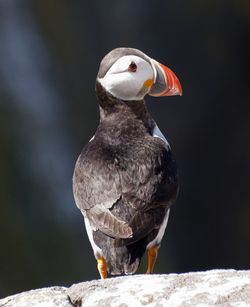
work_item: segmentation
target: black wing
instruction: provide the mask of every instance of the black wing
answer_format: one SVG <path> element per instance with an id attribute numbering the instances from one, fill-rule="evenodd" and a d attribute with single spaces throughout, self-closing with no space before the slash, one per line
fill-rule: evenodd
<path id="1" fill-rule="evenodd" d="M 73 179 L 73 187 L 75 200 L 77 205 L 84 215 L 88 218 L 93 229 L 98 229 L 110 236 L 117 238 L 132 238 L 133 242 L 144 236 L 154 228 L 160 226 L 164 217 L 164 214 L 176 196 L 177 187 L 176 168 L 169 149 L 167 148 L 162 140 L 146 135 L 143 139 L 139 140 L 129 141 L 122 147 L 108 146 L 95 140 L 95 139 L 88 144 L 79 157 L 75 169 Z"/>

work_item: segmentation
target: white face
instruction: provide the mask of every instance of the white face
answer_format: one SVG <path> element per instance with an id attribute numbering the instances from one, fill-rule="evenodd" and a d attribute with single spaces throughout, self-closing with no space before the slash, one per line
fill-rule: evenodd
<path id="1" fill-rule="evenodd" d="M 150 88 L 154 81 L 154 72 L 152 66 L 148 62 L 141 58 L 137 56 L 133 55 L 128 55 L 120 58 L 114 63 L 103 78 L 98 79 L 104 88 L 115 97 L 124 100 L 139 100 L 143 99 L 145 95 L 149 92 Z"/>

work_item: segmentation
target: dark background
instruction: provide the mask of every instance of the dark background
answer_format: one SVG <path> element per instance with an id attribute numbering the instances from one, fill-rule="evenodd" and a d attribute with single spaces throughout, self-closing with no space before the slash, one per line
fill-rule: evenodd
<path id="1" fill-rule="evenodd" d="M 183 97 L 147 98 L 148 107 L 162 131 L 167 137 L 175 154 L 180 169 L 180 193 L 177 203 L 173 208 L 155 271 L 159 273 L 183 272 L 222 268 L 250 269 L 250 161 L 249 126 L 250 16 L 250 2 L 237 0 L 219 1 L 192 1 L 178 0 L 174 1 L 114 0 L 100 1 L 0 0 L 0 297 L 28 289 L 54 285 L 69 285 L 75 282 L 99 278 L 94 257 L 84 229 L 83 219 L 73 200 L 71 179 L 75 162 L 81 149 L 93 135 L 99 120 L 98 108 L 95 97 L 94 84 L 100 61 L 106 53 L 116 47 L 124 46 L 137 48 L 173 69 L 181 81 L 184 93 Z M 146 269 L 143 262 L 141 272 Z"/>

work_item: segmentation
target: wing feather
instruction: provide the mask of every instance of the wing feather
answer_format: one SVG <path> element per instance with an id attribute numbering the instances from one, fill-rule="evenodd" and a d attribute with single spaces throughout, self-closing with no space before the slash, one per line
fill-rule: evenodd
<path id="1" fill-rule="evenodd" d="M 75 200 L 77 205 L 82 212 L 84 216 L 88 218 L 92 229 L 99 230 L 112 237 L 116 238 L 132 240 L 133 242 L 144 236 L 155 228 L 159 228 L 166 212 L 176 194 L 177 186 L 176 169 L 172 159 L 171 152 L 165 145 L 161 139 L 148 135 L 144 139 L 136 141 L 131 151 L 131 141 L 128 149 L 127 146 L 114 148 L 98 144 L 96 138 L 88 144 L 79 157 L 76 164 L 73 179 L 73 188 Z"/>

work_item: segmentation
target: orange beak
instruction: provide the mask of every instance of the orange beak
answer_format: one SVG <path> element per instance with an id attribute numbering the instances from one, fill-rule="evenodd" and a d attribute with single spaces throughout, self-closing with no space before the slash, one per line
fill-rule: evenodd
<path id="1" fill-rule="evenodd" d="M 155 80 L 148 94 L 152 96 L 167 96 L 182 95 L 182 88 L 180 83 L 177 77 L 172 70 L 165 66 L 152 59 L 151 61 L 153 68 L 155 76 Z"/>

